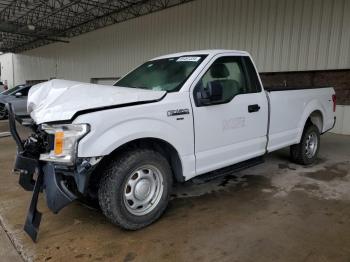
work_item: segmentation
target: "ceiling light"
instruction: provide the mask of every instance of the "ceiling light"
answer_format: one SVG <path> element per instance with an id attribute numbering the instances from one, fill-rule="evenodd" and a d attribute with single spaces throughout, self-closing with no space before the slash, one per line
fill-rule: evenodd
<path id="1" fill-rule="evenodd" d="M 35 30 L 35 26 L 30 24 L 29 23 L 28 28 L 29 30 L 34 31 Z"/>

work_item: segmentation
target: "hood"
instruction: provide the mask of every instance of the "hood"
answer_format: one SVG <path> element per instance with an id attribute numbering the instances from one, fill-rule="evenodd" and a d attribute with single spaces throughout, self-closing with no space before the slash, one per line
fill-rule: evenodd
<path id="1" fill-rule="evenodd" d="M 110 86 L 55 79 L 50 81 L 38 84 L 32 87 L 29 92 L 27 106 L 27 110 L 34 121 L 38 124 L 46 122 L 69 120 L 78 112 L 83 110 L 96 109 L 106 107 L 117 106 L 125 104 L 141 102 L 152 102 L 160 99 L 165 95 L 166 91 L 156 91 L 133 88 L 129 88 L 114 86 Z"/>

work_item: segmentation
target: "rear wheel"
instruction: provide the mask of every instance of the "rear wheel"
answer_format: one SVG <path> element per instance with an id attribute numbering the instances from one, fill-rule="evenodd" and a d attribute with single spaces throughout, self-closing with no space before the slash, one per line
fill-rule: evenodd
<path id="1" fill-rule="evenodd" d="M 291 157 L 293 161 L 299 164 L 305 165 L 312 164 L 316 159 L 319 151 L 320 145 L 320 136 L 319 129 L 315 126 L 316 125 L 310 124 L 305 127 L 301 140 L 299 144 L 293 145 L 290 147 L 290 151 Z"/>
<path id="2" fill-rule="evenodd" d="M 110 221 L 126 229 L 133 230 L 139 229 L 152 223 L 159 218 L 166 208 L 172 187 L 172 175 L 170 167 L 166 158 L 156 151 L 148 149 L 137 149 L 123 153 L 113 161 L 105 172 L 100 182 L 98 194 L 99 203 L 103 212 Z"/>

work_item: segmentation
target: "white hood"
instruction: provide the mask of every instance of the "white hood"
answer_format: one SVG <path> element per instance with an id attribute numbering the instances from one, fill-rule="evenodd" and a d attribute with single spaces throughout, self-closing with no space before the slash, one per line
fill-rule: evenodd
<path id="1" fill-rule="evenodd" d="M 28 96 L 27 109 L 33 120 L 38 124 L 55 121 L 68 120 L 72 118 L 78 111 L 97 108 L 101 107 L 119 105 L 138 102 L 157 100 L 161 98 L 165 95 L 166 91 L 156 91 L 133 88 L 128 88 L 122 87 L 101 85 L 56 79 L 50 81 L 38 84 L 31 88 Z"/>

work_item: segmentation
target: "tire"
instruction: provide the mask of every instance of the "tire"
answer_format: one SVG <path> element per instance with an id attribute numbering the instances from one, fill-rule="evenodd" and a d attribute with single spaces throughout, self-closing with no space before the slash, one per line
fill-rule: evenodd
<path id="1" fill-rule="evenodd" d="M 293 163 L 294 162 L 298 164 L 305 165 L 309 165 L 313 163 L 314 163 L 317 158 L 320 147 L 320 134 L 319 130 L 315 125 L 311 124 L 307 124 L 307 125 L 304 130 L 303 133 L 301 140 L 299 144 L 293 145 L 290 148 L 290 152 Z"/>
<path id="2" fill-rule="evenodd" d="M 149 225 L 158 219 L 164 212 L 168 204 L 173 182 L 173 178 L 170 166 L 166 158 L 156 151 L 149 149 L 135 149 L 126 152 L 112 160 L 110 164 L 103 174 L 99 184 L 98 195 L 99 204 L 105 216 L 114 224 L 128 230 L 135 230 L 140 229 Z"/>
<path id="3" fill-rule="evenodd" d="M 0 104 L 0 120 L 2 120 L 7 119 L 8 115 L 8 113 L 5 106 L 6 105 Z"/>

